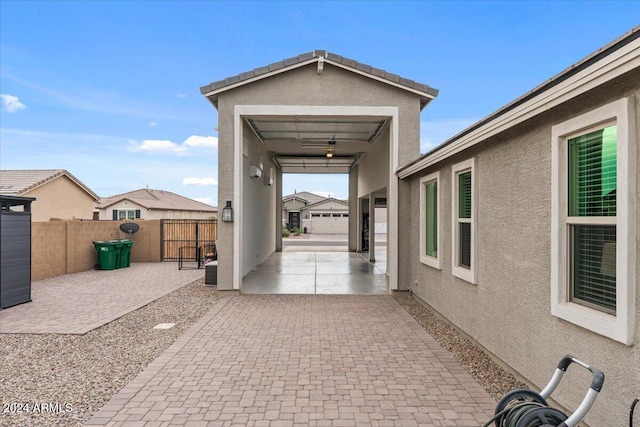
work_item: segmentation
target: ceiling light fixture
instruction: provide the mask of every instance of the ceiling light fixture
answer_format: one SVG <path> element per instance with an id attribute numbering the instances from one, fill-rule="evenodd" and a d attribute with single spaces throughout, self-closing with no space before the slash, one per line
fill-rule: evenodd
<path id="1" fill-rule="evenodd" d="M 336 141 L 335 140 L 335 136 L 330 140 L 328 142 L 328 147 L 325 149 L 327 158 L 330 159 L 332 158 L 335 150 Z"/>

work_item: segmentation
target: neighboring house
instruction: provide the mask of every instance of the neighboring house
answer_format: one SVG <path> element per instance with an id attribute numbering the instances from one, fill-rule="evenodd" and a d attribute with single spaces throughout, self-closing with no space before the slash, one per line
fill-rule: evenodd
<path id="1" fill-rule="evenodd" d="M 129 192 L 109 197 L 103 198 L 97 206 L 100 220 L 171 219 L 209 219 L 217 217 L 217 208 L 208 205 L 164 190 L 144 189 Z"/>
<path id="2" fill-rule="evenodd" d="M 76 219 L 92 219 L 94 207 L 99 200 L 99 196 L 68 171 L 61 169 L 54 170 L 0 170 L 0 194 L 25 197 L 32 197 L 36 199 L 31 205 L 32 217 L 32 222 L 40 222 L 55 219 L 65 220 Z"/>
<path id="3" fill-rule="evenodd" d="M 603 389 L 585 421 L 592 426 L 625 427 L 629 405 L 638 392 L 640 366 L 640 292 L 636 291 L 640 273 L 638 258 L 640 215 L 639 149 L 640 133 L 640 26 L 420 157 L 420 113 L 438 93 L 428 86 L 326 51 L 313 51 L 211 83 L 200 90 L 218 110 L 219 146 L 219 173 L 227 177 L 219 187 L 219 202 L 233 206 L 234 221 L 219 224 L 218 292 L 242 292 L 243 278 L 257 265 L 282 248 L 282 175 L 288 173 L 344 173 L 349 175 L 349 250 L 363 251 L 364 221 L 376 216 L 376 199 L 385 199 L 388 217 L 386 263 L 389 291 L 407 291 L 441 315 L 495 357 L 519 373 L 538 389 L 545 387 L 559 360 L 568 353 L 602 369 L 607 374 Z M 572 366 L 552 398 L 562 405 L 575 411 L 585 395 L 590 379 Z M 375 247 L 375 233 L 367 234 L 368 246 Z M 263 164 L 270 179 L 260 179 Z"/>
<path id="4" fill-rule="evenodd" d="M 348 202 L 332 198 L 328 198 L 307 192 L 300 192 L 283 197 L 282 202 L 282 214 L 283 222 L 289 230 L 301 229 L 307 233 L 318 234 L 346 234 L 348 231 Z"/>

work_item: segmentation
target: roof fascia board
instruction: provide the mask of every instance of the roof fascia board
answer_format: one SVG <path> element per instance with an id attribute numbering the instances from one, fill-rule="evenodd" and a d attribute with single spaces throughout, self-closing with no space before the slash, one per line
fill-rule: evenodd
<path id="1" fill-rule="evenodd" d="M 409 87 L 375 75 L 340 63 L 327 58 L 325 58 L 324 61 L 335 66 L 371 79 L 396 87 L 415 94 L 428 99 L 431 100 L 435 99 L 435 96 L 425 92 Z"/>
<path id="2" fill-rule="evenodd" d="M 397 171 L 398 176 L 403 179 L 451 156 L 467 149 L 491 137 L 582 94 L 627 72 L 640 67 L 640 37 L 594 64 L 520 105 L 490 120 L 476 129 L 458 138 L 454 136 L 449 143 L 445 142 L 431 153 L 415 163 Z"/>
<path id="3" fill-rule="evenodd" d="M 321 59 L 325 62 L 340 68 L 360 75 L 395 87 L 415 94 L 428 100 L 425 105 L 437 96 L 392 81 L 357 69 L 340 63 L 321 56 L 312 58 L 308 60 L 297 63 L 266 73 L 222 87 L 218 89 L 206 92 L 203 95 L 208 98 L 238 87 L 280 74 L 294 69 L 318 62 Z"/>
<path id="4" fill-rule="evenodd" d="M 69 172 L 64 170 L 60 170 L 60 171 L 50 176 L 39 182 L 32 185 L 19 193 L 21 194 L 25 194 L 43 186 L 63 176 L 65 176 L 69 179 L 75 184 L 82 190 L 88 194 L 93 198 L 95 202 L 100 200 L 99 196 L 82 183 Z"/>
<path id="5" fill-rule="evenodd" d="M 311 59 L 290 65 L 286 67 L 281 68 L 243 80 L 237 82 L 205 93 L 203 95 L 208 98 L 238 87 L 258 81 L 267 78 L 292 70 L 301 67 L 317 62 L 319 58 L 311 58 Z"/>

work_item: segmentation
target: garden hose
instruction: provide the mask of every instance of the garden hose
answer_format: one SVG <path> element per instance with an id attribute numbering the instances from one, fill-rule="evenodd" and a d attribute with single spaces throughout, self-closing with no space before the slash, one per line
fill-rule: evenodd
<path id="1" fill-rule="evenodd" d="M 629 427 L 632 427 L 633 425 L 633 418 L 634 410 L 636 405 L 640 400 L 640 395 L 638 395 L 633 402 L 630 409 L 629 422 Z"/>
<path id="2" fill-rule="evenodd" d="M 515 400 L 508 403 L 505 409 L 494 415 L 483 427 L 488 427 L 495 421 L 497 427 L 516 427 L 520 419 L 528 412 L 537 408 L 549 408 L 545 405 L 537 402 L 517 401 Z M 549 422 L 556 426 L 560 425 L 566 418 L 561 419 L 553 414 L 547 414 L 546 417 Z M 530 423 L 525 427 L 538 427 L 543 425 L 536 420 L 536 422 Z"/>

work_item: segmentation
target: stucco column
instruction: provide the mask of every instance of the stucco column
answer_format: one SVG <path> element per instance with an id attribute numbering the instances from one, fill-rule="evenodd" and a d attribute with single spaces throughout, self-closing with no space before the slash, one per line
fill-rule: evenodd
<path id="1" fill-rule="evenodd" d="M 358 251 L 358 231 L 359 217 L 357 184 L 358 182 L 358 166 L 356 165 L 351 168 L 349 175 L 349 194 L 348 207 L 349 211 L 348 228 L 348 247 L 350 252 L 354 252 Z"/>
<path id="2" fill-rule="evenodd" d="M 369 197 L 369 262 L 375 262 L 375 194 L 370 192 Z"/>
<path id="3" fill-rule="evenodd" d="M 282 178 L 283 174 L 280 168 L 276 166 L 276 175 L 275 179 L 276 189 L 276 201 L 275 205 L 276 211 L 276 222 L 275 226 L 276 232 L 276 241 L 275 248 L 276 252 L 282 252 L 282 246 L 283 248 L 282 239 Z"/>

